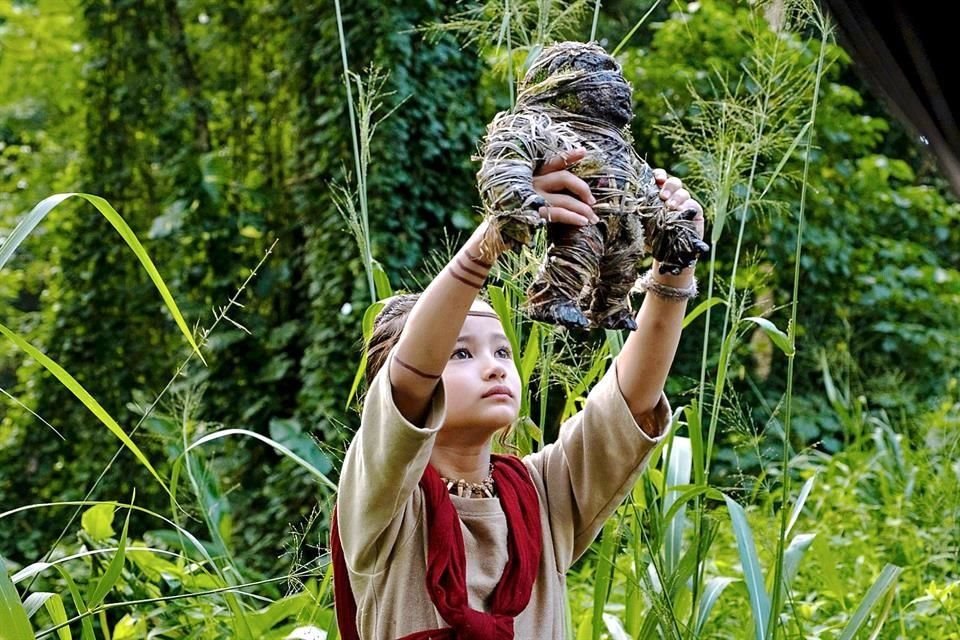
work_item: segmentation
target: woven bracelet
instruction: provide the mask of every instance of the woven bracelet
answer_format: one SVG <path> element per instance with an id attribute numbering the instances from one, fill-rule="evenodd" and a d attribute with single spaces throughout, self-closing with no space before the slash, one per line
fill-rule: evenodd
<path id="1" fill-rule="evenodd" d="M 698 293 L 697 281 L 694 279 L 689 286 L 684 288 L 674 287 L 664 284 L 656 280 L 652 269 L 645 272 L 637 282 L 636 289 L 645 293 L 650 293 L 664 300 L 676 302 L 683 302 L 695 298 Z"/>

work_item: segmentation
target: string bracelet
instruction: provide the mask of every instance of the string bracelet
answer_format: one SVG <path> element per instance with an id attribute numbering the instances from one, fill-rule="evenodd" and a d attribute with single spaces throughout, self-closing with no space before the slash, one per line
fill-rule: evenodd
<path id="1" fill-rule="evenodd" d="M 636 284 L 635 289 L 645 293 L 649 293 L 654 295 L 659 298 L 673 302 L 683 302 L 695 298 L 698 293 L 697 281 L 695 277 L 689 286 L 683 288 L 670 286 L 657 281 L 652 268 L 643 274 L 638 280 Z"/>

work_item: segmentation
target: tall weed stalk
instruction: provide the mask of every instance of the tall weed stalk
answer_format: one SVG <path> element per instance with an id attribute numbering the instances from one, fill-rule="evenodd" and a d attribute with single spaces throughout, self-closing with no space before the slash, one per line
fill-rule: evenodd
<path id="1" fill-rule="evenodd" d="M 713 213 L 707 292 L 708 301 L 713 300 L 718 277 L 716 247 L 724 238 L 729 219 L 739 217 L 731 270 L 727 276 L 717 365 L 713 373 L 709 415 L 704 414 L 708 404 L 708 376 L 713 303 L 706 307 L 699 389 L 693 412 L 688 412 L 696 459 L 694 485 L 708 484 L 710 470 L 735 349 L 748 328 L 764 332 L 788 358 L 791 378 L 795 346 L 795 314 L 786 334 L 766 318 L 746 316 L 752 304 L 748 289 L 740 290 L 740 265 L 744 250 L 743 242 L 748 218 L 771 206 L 766 200 L 769 190 L 756 188 L 760 177 L 771 186 L 783 173 L 798 146 L 813 134 L 813 117 L 801 115 L 812 91 L 818 91 L 823 71 L 823 48 L 815 71 L 799 66 L 796 50 L 787 46 L 789 26 L 799 21 L 802 27 L 818 9 L 809 3 L 789 2 L 766 5 L 783 12 L 769 19 L 754 11 L 755 46 L 743 79 L 736 82 L 720 77 L 712 84 L 718 98 L 694 97 L 692 127 L 683 126 L 684 119 L 676 116 L 663 131 L 671 140 L 691 172 L 688 181 L 704 195 L 706 208 Z M 761 581 L 747 575 L 754 621 L 759 640 L 776 633 L 782 590 L 772 588 L 772 600 Z M 697 554 L 687 628 L 697 629 L 696 616 L 707 589 L 707 548 Z M 759 570 L 751 533 L 735 504 L 728 501 L 745 571 L 749 565 Z M 775 584 L 781 584 L 785 549 L 785 520 L 789 498 L 787 481 L 781 509 L 784 518 L 779 537 L 774 572 Z M 706 506 L 700 494 L 694 499 L 693 536 L 697 540 L 706 533 Z M 785 435 L 782 462 L 785 477 L 790 457 L 789 437 Z M 699 433 L 704 424 L 707 432 L 704 440 Z M 794 314 L 798 297 L 794 294 Z"/>
<path id="2" fill-rule="evenodd" d="M 815 129 L 816 117 L 830 29 L 822 12 L 813 4 L 812 18 L 821 37 L 817 66 L 814 76 L 814 86 L 808 123 L 802 131 L 806 133 L 797 224 L 791 316 L 788 328 L 789 349 L 786 353 L 788 364 L 783 422 L 784 426 L 782 454 L 781 453 L 782 476 L 781 516 L 775 564 L 773 593 L 769 624 L 773 637 L 777 638 L 777 624 L 782 603 L 785 596 L 784 564 L 786 539 L 788 534 L 788 522 L 786 506 L 789 502 L 791 478 L 789 470 L 793 399 L 794 368 L 796 355 L 797 314 L 799 309 L 801 258 L 808 176 Z"/>

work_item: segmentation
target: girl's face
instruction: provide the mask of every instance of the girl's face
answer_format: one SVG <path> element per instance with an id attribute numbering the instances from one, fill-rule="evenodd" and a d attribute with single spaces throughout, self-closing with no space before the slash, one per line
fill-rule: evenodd
<path id="1" fill-rule="evenodd" d="M 479 300 L 474 302 L 461 330 L 456 344 L 442 375 L 446 399 L 446 416 L 443 429 L 451 435 L 455 430 L 457 438 L 464 437 L 469 441 L 483 442 L 498 430 L 509 425 L 517 418 L 520 405 L 520 378 L 514 362 L 510 344 L 496 315 L 490 306 Z"/>

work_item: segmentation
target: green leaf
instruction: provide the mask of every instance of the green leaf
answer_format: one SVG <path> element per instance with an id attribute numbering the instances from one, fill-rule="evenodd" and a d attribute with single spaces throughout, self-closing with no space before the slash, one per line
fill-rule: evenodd
<path id="1" fill-rule="evenodd" d="M 307 591 L 301 591 L 295 594 L 277 600 L 256 612 L 248 615 L 249 622 L 251 630 L 256 638 L 262 638 L 280 622 L 288 618 L 296 617 L 303 611 L 314 604 L 313 596 Z"/>
<path id="2" fill-rule="evenodd" d="M 95 640 L 94 630 L 88 608 L 81 595 L 70 573 L 64 567 L 57 565 L 57 569 L 65 581 L 73 599 L 75 607 L 78 613 L 83 616 L 81 619 L 81 640 Z"/>
<path id="3" fill-rule="evenodd" d="M 603 619 L 603 610 L 608 598 L 613 579 L 615 554 L 618 548 L 621 536 L 618 519 L 612 518 L 604 525 L 599 551 L 596 570 L 596 577 L 594 586 L 593 605 L 592 640 L 599 640 L 606 625 Z"/>
<path id="4" fill-rule="evenodd" d="M 691 444 L 691 451 L 693 462 L 693 480 L 696 485 L 702 485 L 706 484 L 704 462 L 705 456 L 702 427 L 699 414 L 699 407 L 697 399 L 693 399 L 689 405 L 683 409 L 687 424 L 687 429 Z"/>
<path id="5" fill-rule="evenodd" d="M 782 156 L 777 166 L 774 171 L 766 180 L 766 186 L 757 199 L 759 201 L 763 201 L 771 187 L 776 184 L 776 180 L 786 164 L 791 159 L 796 148 L 806 135 L 813 122 L 808 120 L 794 138 L 791 144 Z"/>
<path id="6" fill-rule="evenodd" d="M 381 264 L 377 260 L 372 261 L 373 276 L 376 292 L 378 299 L 383 300 L 392 296 L 393 292 L 388 276 Z"/>
<path id="7" fill-rule="evenodd" d="M 0 554 L 0 640 L 31 640 L 35 638 L 27 613 L 17 591 L 8 574 L 4 558 Z"/>
<path id="8" fill-rule="evenodd" d="M 141 451 L 107 412 L 71 375 L 53 360 L 28 343 L 15 333 L 4 325 L 0 324 L 0 332 L 48 370 L 69 390 L 112 432 L 118 437 L 125 446 L 132 451 L 141 464 L 147 468 L 160 484 L 166 493 L 170 493 L 166 484 Z"/>
<path id="9" fill-rule="evenodd" d="M 674 514 L 663 523 L 665 527 L 664 550 L 664 572 L 668 580 L 675 573 L 678 567 L 682 551 L 683 533 L 686 525 L 685 510 L 685 502 L 681 502 L 677 510 L 671 510 L 677 498 L 677 493 L 670 488 L 689 484 L 692 463 L 690 439 L 681 437 L 674 437 L 668 448 L 665 495 L 662 508 Z"/>
<path id="10" fill-rule="evenodd" d="M 142 615 L 127 614 L 115 625 L 112 636 L 112 640 L 137 640 L 148 637 L 148 630 L 146 620 Z"/>
<path id="11" fill-rule="evenodd" d="M 788 588 L 798 572 L 800 564 L 804 555 L 814 541 L 816 534 L 797 534 L 791 541 L 784 553 L 783 568 L 783 583 L 784 588 Z M 781 598 L 781 602 L 785 602 L 786 598 Z"/>
<path id="12" fill-rule="evenodd" d="M 838 640 L 852 640 L 866 620 L 871 610 L 882 597 L 889 591 L 891 596 L 895 593 L 891 590 L 903 569 L 897 565 L 887 564 L 860 603 L 852 617 L 839 636 Z"/>
<path id="13" fill-rule="evenodd" d="M 789 337 L 768 320 L 760 317 L 747 317 L 743 319 L 752 322 L 760 327 L 781 351 L 789 357 L 794 355 L 795 350 L 790 341 Z"/>
<path id="14" fill-rule="evenodd" d="M 83 514 L 81 520 L 81 524 L 84 531 L 93 539 L 99 541 L 112 537 L 115 533 L 112 527 L 112 523 L 114 518 L 115 508 L 114 504 L 105 503 L 95 505 L 86 510 Z"/>
<path id="15" fill-rule="evenodd" d="M 787 525 L 784 536 L 788 537 L 799 516 L 806 501 L 812 490 L 816 475 L 809 478 L 804 484 L 799 494 L 796 502 L 793 508 Z"/>
<path id="16" fill-rule="evenodd" d="M 128 225 L 106 200 L 98 196 L 82 193 L 64 193 L 53 195 L 38 203 L 17 226 L 0 247 L 0 271 L 35 227 L 57 206 L 68 198 L 76 196 L 85 200 L 94 206 L 111 224 L 128 244 L 155 285 L 176 323 L 199 358 L 206 364 L 203 356 L 166 285 L 146 251 Z"/>
<path id="17" fill-rule="evenodd" d="M 261 441 L 269 445 L 308 471 L 329 488 L 336 490 L 337 486 L 323 473 L 309 462 L 297 455 L 293 451 L 268 437 L 245 429 L 225 429 L 207 435 L 192 443 L 181 455 L 175 463 L 174 476 L 178 476 L 182 458 L 192 450 L 205 444 L 228 436 L 239 435 L 250 437 Z"/>
<path id="18" fill-rule="evenodd" d="M 700 637 L 703 629 L 714 605 L 725 588 L 738 580 L 730 577 L 715 577 L 708 580 L 704 588 L 703 594 L 701 599 L 694 633 L 694 637 Z"/>
<path id="19" fill-rule="evenodd" d="M 126 555 L 127 537 L 130 514 L 133 509 L 128 509 L 122 532 L 119 541 L 117 550 L 103 575 L 92 590 L 87 603 L 90 608 L 95 608 L 100 604 L 119 579 L 123 568 Z"/>
<path id="20" fill-rule="evenodd" d="M 629 636 L 626 631 L 621 621 L 614 615 L 607 613 L 603 613 L 602 617 L 604 624 L 610 635 L 611 640 L 630 640 Z"/>
<path id="21" fill-rule="evenodd" d="M 540 354 L 540 342 L 539 338 L 540 328 L 539 324 L 534 323 L 530 331 L 527 341 L 526 347 L 522 355 L 520 371 L 521 377 L 521 388 L 527 388 L 531 376 L 538 362 Z"/>
<path id="22" fill-rule="evenodd" d="M 48 592 L 36 592 L 30 594 L 24 604 L 24 607 L 30 617 L 42 606 L 46 609 L 51 621 L 57 626 L 61 626 L 56 631 L 59 640 L 72 640 L 72 635 L 68 625 L 68 620 L 62 599 L 59 594 Z"/>
<path id="23" fill-rule="evenodd" d="M 609 351 L 612 357 L 616 357 L 622 349 L 624 344 L 623 336 L 620 331 L 607 329 L 605 330 L 606 342 L 609 348 Z"/>
<path id="24" fill-rule="evenodd" d="M 769 617 L 770 601 L 764 585 L 764 580 L 751 529 L 747 521 L 745 512 L 742 507 L 729 497 L 725 495 L 725 500 L 730 514 L 749 598 L 753 620 L 756 640 L 766 640 L 766 625 Z"/>
<path id="25" fill-rule="evenodd" d="M 644 24 L 648 18 L 659 5 L 661 0 L 655 0 L 647 11 L 634 25 L 631 29 L 621 40 L 610 55 L 614 58 L 627 43 L 640 26 Z"/>
<path id="26" fill-rule="evenodd" d="M 366 345 L 368 344 L 373 331 L 373 327 L 376 316 L 384 306 L 384 302 L 379 301 L 370 305 L 365 311 L 362 321 L 362 329 L 364 340 L 364 348 L 361 355 L 361 359 L 356 372 L 354 378 L 345 406 L 345 410 L 349 408 L 352 401 L 366 372 L 367 360 L 367 352 Z"/>
<path id="27" fill-rule="evenodd" d="M 576 412 L 576 402 L 587 390 L 593 382 L 596 379 L 603 373 L 607 364 L 610 345 L 608 340 L 593 354 L 591 365 L 587 372 L 577 383 L 573 388 L 567 391 L 565 405 L 562 415 L 561 420 L 565 420 L 571 416 Z"/>
<path id="28" fill-rule="evenodd" d="M 683 320 L 682 327 L 684 329 L 698 317 L 717 304 L 722 304 L 726 305 L 726 301 L 722 298 L 715 296 L 702 302 L 687 314 Z"/>
<path id="29" fill-rule="evenodd" d="M 668 496 L 674 496 L 680 491 L 679 495 L 672 499 L 669 507 L 665 512 L 663 516 L 663 522 L 670 522 L 684 506 L 689 501 L 698 496 L 706 494 L 709 498 L 720 501 L 724 499 L 724 493 L 709 485 L 688 485 L 684 486 L 671 487 L 668 491 Z"/>
<path id="30" fill-rule="evenodd" d="M 518 360 L 521 353 L 519 341 L 515 328 L 513 320 L 513 312 L 509 297 L 509 295 L 503 287 L 487 287 L 491 305 L 499 317 L 504 330 L 510 344 L 518 370 L 522 369 L 522 363 Z"/>

